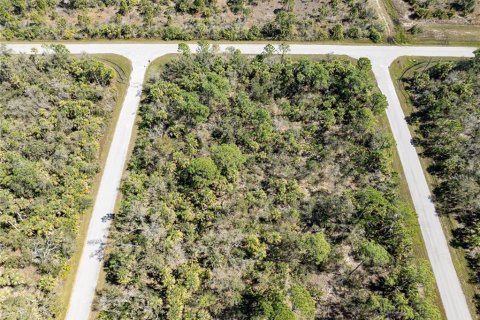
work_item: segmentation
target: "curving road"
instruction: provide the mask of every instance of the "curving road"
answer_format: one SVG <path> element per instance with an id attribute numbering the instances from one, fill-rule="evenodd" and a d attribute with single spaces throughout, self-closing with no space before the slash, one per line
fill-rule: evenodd
<path id="1" fill-rule="evenodd" d="M 380 46 L 306 45 L 290 45 L 290 54 L 330 54 L 347 55 L 354 58 L 367 57 L 372 61 L 372 67 L 380 89 L 387 98 L 388 102 L 387 114 L 419 221 L 428 254 L 448 320 L 470 320 L 471 316 L 458 278 L 453 265 L 444 233 L 431 199 L 431 195 L 417 153 L 411 142 L 412 138 L 392 82 L 388 67 L 399 56 L 437 56 L 472 57 L 474 48 L 462 47 L 418 47 Z M 67 320 L 85 320 L 89 318 L 97 281 L 102 265 L 102 254 L 111 222 L 109 216 L 113 212 L 121 179 L 126 161 L 128 148 L 132 133 L 147 65 L 156 58 L 169 53 L 177 53 L 177 44 L 155 44 L 101 43 L 89 44 L 66 44 L 71 53 L 112 53 L 121 55 L 131 60 L 132 68 L 130 83 L 121 112 L 119 117 L 96 199 L 67 314 Z M 257 54 L 263 51 L 264 45 L 259 44 L 218 45 L 221 51 L 233 46 L 248 54 Z M 7 47 L 15 52 L 31 52 L 31 48 L 37 48 L 40 52 L 44 50 L 40 44 L 7 44 Z M 191 45 L 193 51 L 197 45 Z"/>

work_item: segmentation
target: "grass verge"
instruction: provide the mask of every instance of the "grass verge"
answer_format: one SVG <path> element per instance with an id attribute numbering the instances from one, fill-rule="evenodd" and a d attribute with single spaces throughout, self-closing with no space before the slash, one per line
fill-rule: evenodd
<path id="1" fill-rule="evenodd" d="M 100 183 L 101 178 L 108 154 L 115 130 L 117 122 L 127 90 L 132 67 L 129 60 L 119 55 L 111 54 L 89 55 L 114 69 L 116 73 L 114 83 L 117 93 L 117 98 L 105 134 L 100 142 L 100 154 L 99 159 L 100 165 L 100 169 L 92 182 L 91 195 L 95 200 Z M 58 318 L 63 319 L 65 318 L 76 275 L 77 270 L 87 233 L 91 216 L 93 211 L 93 204 L 80 218 L 77 235 L 76 244 L 76 249 L 69 261 L 69 268 L 63 276 L 63 285 L 61 294 L 59 296 L 58 306 L 59 306 Z"/>
<path id="2" fill-rule="evenodd" d="M 462 58 L 446 57 L 434 57 L 430 58 L 426 57 L 400 57 L 394 61 L 390 67 L 390 73 L 405 116 L 408 117 L 413 111 L 413 107 L 406 91 L 403 86 L 400 79 L 404 76 L 411 74 L 416 71 L 421 72 L 427 68 L 432 63 L 440 61 L 455 61 L 462 60 Z M 477 292 L 476 286 L 469 281 L 471 277 L 464 251 L 460 248 L 456 248 L 449 246 L 451 257 L 465 295 L 470 312 L 473 318 L 478 318 L 474 302 L 474 297 Z M 454 217 L 442 215 L 440 218 L 444 233 L 448 243 L 452 241 L 453 237 L 452 232 L 458 225 Z M 436 183 L 436 178 L 428 173 L 427 169 L 430 164 L 429 159 L 419 156 L 422 167 L 425 176 L 430 190 Z M 408 125 L 413 138 L 416 134 L 416 126 Z M 421 147 L 416 147 L 417 153 L 420 155 L 422 151 Z"/>
<path id="3" fill-rule="evenodd" d="M 410 43 L 414 44 L 418 44 L 452 45 L 480 46 L 480 27 L 473 25 L 441 24 L 422 24 L 421 27 L 423 32 L 411 37 Z"/>

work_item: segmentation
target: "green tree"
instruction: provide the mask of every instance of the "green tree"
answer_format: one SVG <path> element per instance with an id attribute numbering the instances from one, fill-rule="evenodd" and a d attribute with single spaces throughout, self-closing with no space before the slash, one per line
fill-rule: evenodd
<path id="1" fill-rule="evenodd" d="M 310 294 L 307 289 L 299 285 L 293 285 L 290 292 L 292 302 L 294 310 L 298 310 L 304 319 L 314 319 L 316 311 L 315 302 Z"/>
<path id="2" fill-rule="evenodd" d="M 472 63 L 475 69 L 478 70 L 480 69 L 480 49 L 478 49 L 474 51 L 474 58 L 472 59 Z"/>
<path id="3" fill-rule="evenodd" d="M 263 27 L 262 32 L 265 36 L 270 37 L 277 39 L 288 39 L 292 37 L 295 33 L 296 15 L 292 12 L 282 10 L 277 13 L 275 17 L 275 21 L 268 24 Z"/>
<path id="4" fill-rule="evenodd" d="M 474 0 L 458 0 L 457 4 L 459 5 L 460 9 L 461 10 L 465 13 L 470 13 L 474 12 L 476 5 L 476 1 Z"/>
<path id="5" fill-rule="evenodd" d="M 306 256 L 308 261 L 318 266 L 322 265 L 327 261 L 331 251 L 331 247 L 330 243 L 326 239 L 323 233 L 318 232 L 318 233 L 306 235 L 304 239 L 304 247 L 306 251 Z"/>
<path id="6" fill-rule="evenodd" d="M 284 302 L 279 299 L 275 299 L 274 301 L 264 300 L 262 301 L 261 306 L 262 311 L 260 315 L 269 320 L 295 320 L 296 318 L 294 314 L 290 309 Z"/>
<path id="7" fill-rule="evenodd" d="M 220 175 L 219 169 L 218 168 L 210 157 L 200 157 L 192 160 L 183 171 L 182 174 L 183 182 L 186 186 L 198 189 L 209 187 L 217 183 Z"/>
<path id="8" fill-rule="evenodd" d="M 357 64 L 360 69 L 360 70 L 368 72 L 371 71 L 372 65 L 371 66 L 371 61 L 367 58 L 366 58 L 363 57 L 358 59 Z"/>
<path id="9" fill-rule="evenodd" d="M 248 235 L 244 240 L 244 246 L 247 253 L 251 256 L 256 257 L 260 259 L 262 259 L 266 257 L 266 245 L 263 243 L 261 241 L 256 235 Z"/>
<path id="10" fill-rule="evenodd" d="M 224 144 L 220 145 L 212 146 L 212 158 L 224 176 L 231 181 L 235 179 L 246 160 L 246 157 L 242 153 L 240 149 L 234 144 Z"/>
<path id="11" fill-rule="evenodd" d="M 330 34 L 332 39 L 335 40 L 343 40 L 344 38 L 344 34 L 343 27 L 341 24 L 337 24 L 331 29 Z"/>
<path id="12" fill-rule="evenodd" d="M 369 240 L 365 240 L 360 243 L 357 253 L 362 262 L 363 263 L 369 266 L 384 266 L 390 262 L 390 255 L 384 247 L 377 243 L 373 241 Z"/>

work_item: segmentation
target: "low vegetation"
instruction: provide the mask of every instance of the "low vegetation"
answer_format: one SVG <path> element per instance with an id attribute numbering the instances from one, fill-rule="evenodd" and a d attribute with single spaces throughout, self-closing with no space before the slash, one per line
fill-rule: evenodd
<path id="1" fill-rule="evenodd" d="M 410 8 L 413 12 L 412 19 L 429 19 L 433 18 L 443 20 L 454 18 L 456 16 L 466 16 L 473 13 L 477 4 L 477 0 L 458 0 L 434 1 L 412 0 L 405 0 L 410 6 Z"/>
<path id="2" fill-rule="evenodd" d="M 437 210 L 440 214 L 454 216 L 458 222 L 458 227 L 454 232 L 454 239 L 452 246 L 464 248 L 471 271 L 471 281 L 477 285 L 477 292 L 480 292 L 480 157 L 480 50 L 476 50 L 474 59 L 451 62 L 438 62 L 402 79 L 405 89 L 408 93 L 414 109 L 409 121 L 417 126 L 415 143 L 422 148 L 422 155 L 431 161 L 428 169 L 429 173 L 435 177 L 433 187 L 434 199 Z M 480 298 L 477 294 L 477 307 L 480 307 Z"/>
<path id="3" fill-rule="evenodd" d="M 147 86 L 140 109 L 138 136 L 122 187 L 123 199 L 115 216 L 105 267 L 107 281 L 95 303 L 101 319 L 401 319 L 439 319 L 440 315 L 431 298 L 434 287 L 428 262 L 412 259 L 411 231 L 406 222 L 408 207 L 399 199 L 396 173 L 391 169 L 392 138 L 379 128 L 377 120 L 383 114 L 387 103 L 374 84 L 369 60 L 363 58 L 354 63 L 348 60 L 329 57 L 317 61 L 305 59 L 293 60 L 283 55 L 275 56 L 273 47 L 267 46 L 263 54 L 250 58 L 233 49 L 222 55 L 202 43 L 197 52 L 192 54 L 184 44 L 179 47 L 180 54 L 155 73 Z"/>
<path id="4" fill-rule="evenodd" d="M 415 0 L 383 0 L 392 21 L 395 25 L 395 42 L 399 44 L 409 43 L 424 44 L 461 45 L 478 44 L 480 37 L 480 7 L 477 0 L 437 0 L 433 1 Z"/>
<path id="5" fill-rule="evenodd" d="M 323 0 L 319 1 L 299 0 L 271 0 L 267 1 L 249 0 L 230 0 L 226 1 L 208 0 L 165 0 L 161 1 L 139 0 L 71 0 L 51 1 L 1 0 L 0 5 L 0 37 L 8 39 L 68 39 L 99 38 L 117 39 L 150 38 L 169 40 L 189 40 L 193 39 L 230 40 L 279 39 L 315 40 L 366 39 L 376 42 L 381 41 L 383 34 L 383 26 L 379 21 L 373 9 L 366 0 Z"/>
<path id="6" fill-rule="evenodd" d="M 79 217 L 92 203 L 90 192 L 91 182 L 98 170 L 99 142 L 104 132 L 115 99 L 115 90 L 111 84 L 115 71 L 88 57 L 72 57 L 64 46 L 52 45 L 45 54 L 13 55 L 5 49 L 0 49 L 0 319 L 52 319 L 58 314 L 57 300 L 63 277 L 68 271 L 68 260 L 73 252 Z"/>

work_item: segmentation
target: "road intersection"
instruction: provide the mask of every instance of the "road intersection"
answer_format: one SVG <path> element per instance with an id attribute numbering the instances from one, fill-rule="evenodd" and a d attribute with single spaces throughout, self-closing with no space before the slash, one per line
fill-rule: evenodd
<path id="1" fill-rule="evenodd" d="M 389 72 L 389 66 L 397 58 L 403 56 L 421 56 L 472 57 L 474 48 L 464 47 L 376 46 L 291 44 L 289 54 L 298 54 L 302 55 L 323 54 L 346 55 L 354 58 L 367 57 L 372 61 L 372 68 L 380 89 L 387 98 L 388 103 L 387 114 L 418 218 L 429 257 L 446 314 L 448 319 L 469 320 L 471 316 L 457 275 L 454 268 L 445 236 L 431 199 L 431 194 L 424 175 L 417 152 L 411 142 L 412 138 Z M 97 281 L 102 265 L 101 259 L 111 222 L 108 218 L 114 209 L 122 176 L 127 159 L 128 147 L 131 138 L 143 83 L 148 64 L 155 59 L 163 55 L 177 52 L 178 44 L 130 43 L 77 43 L 65 45 L 74 54 L 86 53 L 90 54 L 109 53 L 121 55 L 131 60 L 132 68 L 130 82 L 117 124 L 101 180 L 74 284 L 67 315 L 67 320 L 84 320 L 89 318 Z M 218 49 L 224 52 L 229 46 L 239 49 L 246 54 L 257 54 L 263 51 L 265 44 L 219 44 Z M 7 47 L 15 52 L 30 53 L 33 47 L 41 52 L 45 50 L 41 44 L 28 44 L 8 44 Z M 191 45 L 192 50 L 196 50 L 196 45 Z"/>

